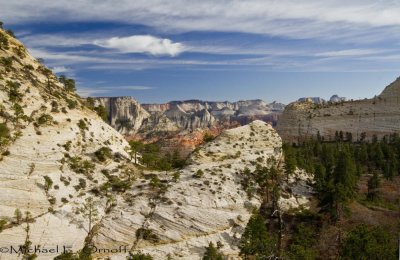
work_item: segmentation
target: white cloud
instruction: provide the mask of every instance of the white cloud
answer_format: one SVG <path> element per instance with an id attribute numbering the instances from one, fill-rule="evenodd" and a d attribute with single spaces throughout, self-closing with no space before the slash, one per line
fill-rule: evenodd
<path id="1" fill-rule="evenodd" d="M 105 40 L 96 40 L 94 43 L 101 47 L 115 49 L 125 53 L 146 53 L 157 56 L 165 55 L 172 56 L 176 56 L 183 52 L 186 49 L 182 43 L 175 43 L 168 39 L 163 39 L 159 38 L 149 35 L 133 35 L 135 36 L 123 37 L 113 37 L 109 39 Z"/>

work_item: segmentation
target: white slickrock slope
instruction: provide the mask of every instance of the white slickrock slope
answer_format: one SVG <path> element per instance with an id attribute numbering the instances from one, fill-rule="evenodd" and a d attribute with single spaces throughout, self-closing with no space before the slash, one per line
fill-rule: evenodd
<path id="1" fill-rule="evenodd" d="M 220 251 L 232 259 L 238 259 L 238 243 L 253 209 L 259 207 L 261 203 L 261 198 L 256 197 L 249 199 L 241 184 L 242 177 L 241 173 L 247 167 L 253 171 L 257 163 L 263 165 L 272 166 L 269 158 L 274 158 L 278 161 L 281 157 L 281 139 L 270 125 L 260 121 L 255 121 L 248 125 L 225 131 L 214 141 L 205 145 L 192 155 L 190 159 L 190 165 L 179 171 L 180 178 L 176 183 L 172 179 L 173 173 L 156 173 L 161 180 L 165 180 L 168 186 L 164 193 L 150 186 L 148 181 L 141 181 L 119 202 L 112 214 L 107 215 L 95 239 L 95 243 L 98 248 L 109 248 L 113 245 L 126 245 L 135 250 L 150 254 L 157 259 L 166 259 L 169 255 L 173 259 L 201 259 L 205 247 L 211 242 L 224 244 Z M 311 195 L 310 187 L 305 183 L 311 180 L 306 175 L 298 173 L 298 183 L 291 179 L 288 185 L 294 190 L 293 194 L 287 194 L 279 200 L 283 210 L 288 210 L 302 205 L 306 206 Z M 136 239 L 137 229 L 150 231 L 156 243 L 140 237 Z M 111 259 L 124 259 L 124 255 L 113 255 Z"/>
<path id="2" fill-rule="evenodd" d="M 2 139 L 0 162 L 0 218 L 5 219 L 10 222 L 14 221 L 14 210 L 19 209 L 24 216 L 26 211 L 30 212 L 34 221 L 30 226 L 29 238 L 33 245 L 49 246 L 60 245 L 71 245 L 73 250 L 81 249 L 87 233 L 83 226 L 88 226 L 81 215 L 73 213 L 75 209 L 81 207 L 89 189 L 98 183 L 103 183 L 107 179 L 99 172 L 102 168 L 113 169 L 124 164 L 124 159 L 119 163 L 110 160 L 107 165 L 94 161 L 95 169 L 90 181 L 86 175 L 74 173 L 68 165 L 69 160 L 67 156 L 71 157 L 75 156 L 93 161 L 93 153 L 101 147 L 110 147 L 114 153 L 119 153 L 123 157 L 128 157 L 124 149 L 128 145 L 121 135 L 103 121 L 92 111 L 82 106 L 79 97 L 65 91 L 63 85 L 59 83 L 53 74 L 49 74 L 50 88 L 47 78 L 43 72 L 45 68 L 31 56 L 19 42 L 0 29 L 1 34 L 8 39 L 8 50 L 3 45 L 0 51 L 0 57 L 2 64 L 0 68 L 0 123 L 5 123 L 10 130 L 9 144 L 4 143 L 6 139 Z M 0 234 L 0 246 L 20 245 L 24 244 L 26 237 L 25 224 L 8 225 Z M 50 177 L 58 189 L 51 188 L 47 195 L 44 189 L 44 176 Z M 17 84 L 16 90 L 22 95 L 22 99 L 14 102 L 10 99 L 12 92 L 10 84 Z M 42 115 L 51 115 L 53 119 L 42 125 L 34 126 Z M 84 179 L 88 186 L 78 191 L 73 187 L 79 183 L 79 179 Z M 71 102 L 78 102 L 76 109 L 69 109 L 67 100 Z M 81 119 L 87 126 L 87 130 L 82 130 L 77 126 Z M 1 255 L 7 259 L 14 259 L 17 255 Z M 49 201 L 51 197 L 55 197 L 55 202 L 52 206 Z M 64 147 L 70 142 L 69 152 Z M 58 112 L 53 108 L 57 102 Z M 54 214 L 49 211 L 50 207 L 54 210 Z M 11 65 L 7 66 L 7 61 L 11 61 Z M 105 205 L 105 198 L 100 202 Z M 59 178 L 65 179 L 63 183 Z"/>

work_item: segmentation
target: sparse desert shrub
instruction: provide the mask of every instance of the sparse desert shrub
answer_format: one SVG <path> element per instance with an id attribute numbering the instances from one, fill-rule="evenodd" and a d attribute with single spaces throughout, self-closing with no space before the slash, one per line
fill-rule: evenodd
<path id="1" fill-rule="evenodd" d="M 154 188 L 160 187 L 162 185 L 160 179 L 159 180 L 158 176 L 153 176 L 150 181 L 150 186 L 152 186 Z"/>
<path id="2" fill-rule="evenodd" d="M 88 129 L 86 122 L 82 119 L 80 119 L 77 125 L 78 125 L 79 128 L 83 131 Z"/>
<path id="3" fill-rule="evenodd" d="M 112 157 L 112 150 L 108 147 L 103 147 L 99 149 L 98 149 L 94 154 L 99 161 L 103 162 Z"/>
<path id="4" fill-rule="evenodd" d="M 53 121 L 53 117 L 51 115 L 47 114 L 43 114 L 37 119 L 37 123 L 39 126 L 44 125 L 50 125 Z"/>
<path id="5" fill-rule="evenodd" d="M 25 58 L 25 48 L 22 46 L 17 46 L 19 47 L 14 47 L 13 50 L 16 55 L 21 59 Z"/>
<path id="6" fill-rule="evenodd" d="M 13 60 L 12 57 L 2 57 L 0 60 L 1 65 L 4 65 L 2 66 L 6 69 L 5 70 L 9 72 L 10 70 L 11 72 Z"/>
<path id="7" fill-rule="evenodd" d="M 43 177 L 45 181 L 44 188 L 46 192 L 48 192 L 52 186 L 53 184 L 53 182 L 51 178 L 47 176 L 45 176 Z"/>
<path id="8" fill-rule="evenodd" d="M 180 178 L 180 173 L 178 172 L 174 172 L 173 177 L 173 179 L 176 183 Z"/>
<path id="9" fill-rule="evenodd" d="M 118 192 L 124 192 L 130 188 L 132 184 L 130 181 L 124 180 L 119 179 L 117 176 L 111 176 L 108 176 L 109 181 L 105 184 L 104 184 L 102 188 L 103 190 L 109 188 L 107 187 L 111 187 L 112 190 Z"/>
<path id="10" fill-rule="evenodd" d="M 153 257 L 152 256 L 148 254 L 144 254 L 139 252 L 140 253 L 135 253 L 135 254 L 131 252 L 130 252 L 128 257 L 127 255 L 127 260 L 153 260 Z"/>
<path id="11" fill-rule="evenodd" d="M 108 120 L 108 113 L 105 107 L 101 105 L 94 108 L 94 109 L 99 116 L 105 121 L 107 122 Z"/>
<path id="12" fill-rule="evenodd" d="M 78 173 L 87 174 L 92 173 L 95 167 L 95 165 L 91 162 L 87 160 L 82 160 L 81 158 L 77 157 L 72 157 L 69 162 L 69 166 L 74 172 Z"/>
<path id="13" fill-rule="evenodd" d="M 78 104 L 79 103 L 75 100 L 73 100 L 66 98 L 66 101 L 69 109 L 71 109 L 71 110 L 76 108 Z"/>
<path id="14" fill-rule="evenodd" d="M 1 31 L 0 34 L 0 49 L 8 49 L 9 47 L 9 43 L 7 38 Z"/>
<path id="15" fill-rule="evenodd" d="M 72 145 L 72 141 L 67 141 L 63 146 L 66 151 L 70 151 L 71 145 Z"/>
<path id="16" fill-rule="evenodd" d="M 26 65 L 24 65 L 24 68 L 27 70 L 34 70 L 34 67 L 30 64 Z"/>
<path id="17" fill-rule="evenodd" d="M 14 38 L 16 38 L 15 34 L 14 33 L 11 29 L 7 29 L 6 32 L 8 35 Z"/>
<path id="18" fill-rule="evenodd" d="M 58 113 L 59 111 L 58 105 L 57 101 L 53 100 L 51 103 L 52 108 L 51 112 Z"/>
<path id="19" fill-rule="evenodd" d="M 0 219 L 0 234 L 4 229 L 4 228 L 7 223 L 8 222 L 4 219 Z"/>
<path id="20" fill-rule="evenodd" d="M 53 197 L 48 198 L 49 203 L 53 205 L 56 203 L 56 198 L 52 196 Z"/>
<path id="21" fill-rule="evenodd" d="M 22 100 L 23 94 L 19 92 L 20 85 L 18 82 L 8 81 L 7 80 L 6 84 L 8 88 L 8 96 L 10 101 L 14 103 L 15 102 L 21 102 Z"/>
<path id="22" fill-rule="evenodd" d="M 136 232 L 136 237 L 137 239 L 141 239 L 156 243 L 157 242 L 159 241 L 159 237 L 155 234 L 153 232 L 151 229 L 139 228 Z"/>
<path id="23" fill-rule="evenodd" d="M 197 171 L 193 176 L 195 178 L 201 178 L 204 174 L 204 172 L 200 169 L 198 170 Z"/>
<path id="24" fill-rule="evenodd" d="M 9 138 L 10 132 L 9 128 L 8 128 L 6 123 L 0 123 L 0 139 L 3 138 Z"/>
<path id="25" fill-rule="evenodd" d="M 81 178 L 79 178 L 79 184 L 73 187 L 77 190 L 77 191 L 81 189 L 87 188 L 86 187 L 86 180 Z"/>
<path id="26" fill-rule="evenodd" d="M 214 136 L 209 133 L 205 133 L 203 137 L 203 142 L 204 142 L 208 143 L 206 142 L 212 142 L 210 141 L 214 140 Z"/>

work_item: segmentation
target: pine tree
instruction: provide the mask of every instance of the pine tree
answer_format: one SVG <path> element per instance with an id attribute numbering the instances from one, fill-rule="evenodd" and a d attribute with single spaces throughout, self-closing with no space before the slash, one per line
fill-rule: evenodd
<path id="1" fill-rule="evenodd" d="M 22 219 L 22 214 L 20 210 L 18 209 L 17 208 L 14 212 L 15 223 L 18 224 L 20 224 Z"/>
<path id="2" fill-rule="evenodd" d="M 92 223 L 96 221 L 97 221 L 98 215 L 98 211 L 95 203 L 91 197 L 87 197 L 89 198 L 86 198 L 85 203 L 82 209 L 83 214 L 88 220 L 88 233 L 90 233 L 92 228 Z"/>
<path id="3" fill-rule="evenodd" d="M 205 260 L 223 260 L 224 258 L 223 256 L 214 245 L 212 242 L 210 242 L 208 247 L 206 247 L 206 251 L 202 259 Z"/>
<path id="4" fill-rule="evenodd" d="M 240 251 L 240 255 L 244 257 L 244 259 L 250 259 L 250 257 L 260 258 L 274 256 L 275 254 L 275 242 L 273 238 L 269 234 L 267 230 L 266 226 L 262 217 L 259 213 L 255 213 L 250 219 L 246 227 L 241 239 L 239 247 Z"/>
<path id="5" fill-rule="evenodd" d="M 327 175 L 325 166 L 323 164 L 319 163 L 318 165 L 317 163 L 314 174 L 314 178 L 316 182 L 316 187 L 318 191 L 322 191 L 326 184 L 326 181 Z"/>
<path id="6" fill-rule="evenodd" d="M 379 177 L 376 171 L 372 174 L 374 175 L 368 180 L 368 190 L 367 197 L 369 200 L 373 200 L 377 198 L 378 194 L 377 189 L 379 186 L 380 182 Z"/>
<path id="7" fill-rule="evenodd" d="M 345 147 L 341 147 L 342 150 L 339 152 L 337 162 L 332 174 L 328 176 L 325 182 L 325 185 L 320 188 L 322 188 L 320 192 L 321 200 L 320 202 L 322 210 L 330 212 L 333 218 L 333 219 L 337 220 L 341 218 L 341 213 L 344 209 L 345 205 L 354 197 L 357 179 L 357 175 L 356 166 L 353 160 L 348 151 L 344 151 Z"/>
<path id="8" fill-rule="evenodd" d="M 138 141 L 130 141 L 129 144 L 131 149 L 130 151 L 131 159 L 134 159 L 134 163 L 137 164 L 138 162 L 137 157 L 139 152 L 144 148 L 144 144 L 142 142 Z"/>
<path id="9" fill-rule="evenodd" d="M 333 204 L 335 212 L 335 218 L 340 219 L 341 215 L 344 205 L 354 197 L 357 179 L 356 176 L 356 167 L 354 161 L 350 156 L 348 152 L 342 151 L 339 154 L 338 161 L 334 171 L 333 177 L 334 191 L 335 193 L 333 197 L 334 199 Z"/>
<path id="10" fill-rule="evenodd" d="M 385 228 L 380 227 L 368 228 L 366 225 L 362 224 L 357 226 L 348 233 L 344 242 L 341 249 L 340 259 L 348 260 L 359 259 L 397 259 L 397 245 L 395 236 L 389 233 Z"/>

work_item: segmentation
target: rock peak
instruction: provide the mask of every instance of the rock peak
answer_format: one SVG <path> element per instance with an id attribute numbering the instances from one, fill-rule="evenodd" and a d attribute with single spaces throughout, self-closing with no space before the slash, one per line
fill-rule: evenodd
<path id="1" fill-rule="evenodd" d="M 386 87 L 379 96 L 383 98 L 389 99 L 393 99 L 394 98 L 398 99 L 400 95 L 400 77 L 398 77 L 398 78 Z"/>

